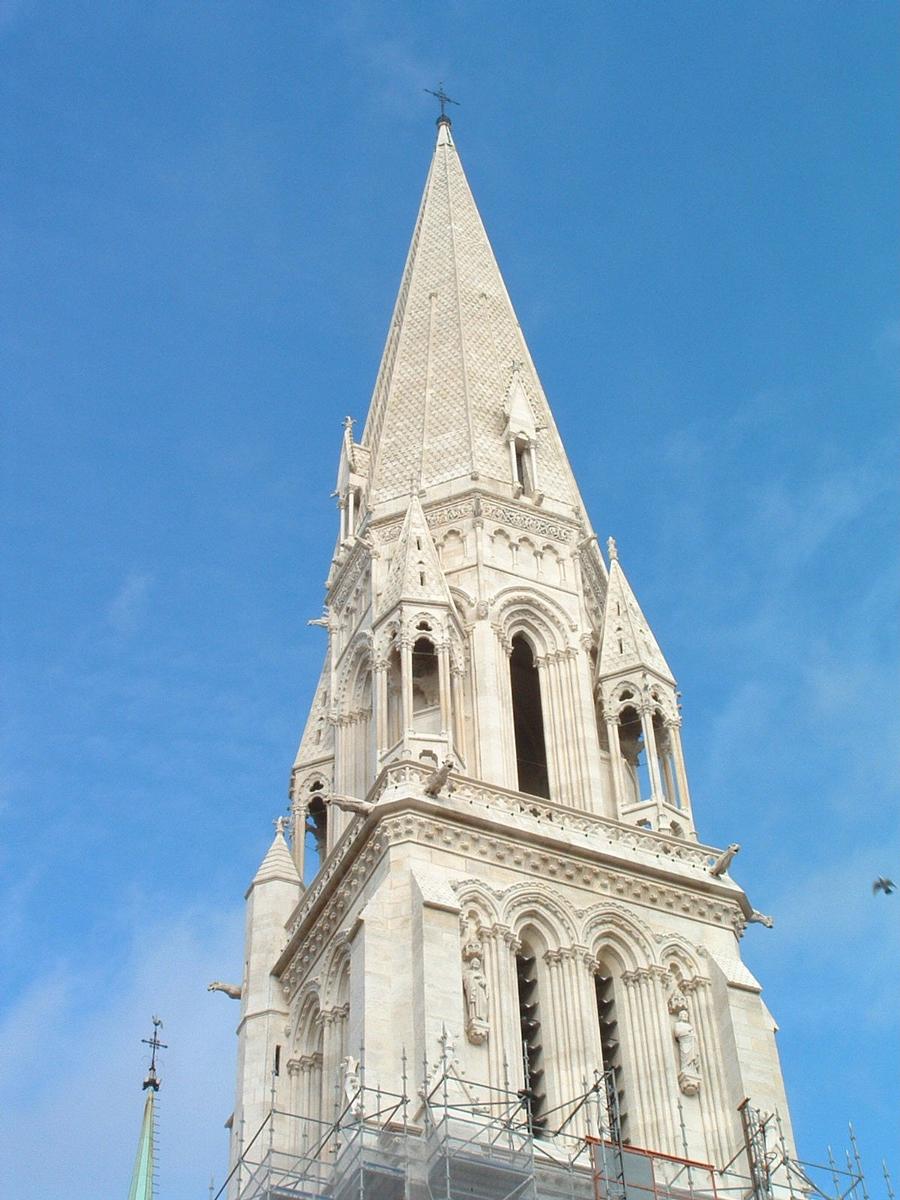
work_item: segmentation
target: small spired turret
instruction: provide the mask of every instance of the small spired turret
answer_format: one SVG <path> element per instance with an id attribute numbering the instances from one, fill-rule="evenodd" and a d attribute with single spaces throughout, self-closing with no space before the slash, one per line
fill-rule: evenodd
<path id="1" fill-rule="evenodd" d="M 147 1074 L 141 1086 L 146 1095 L 137 1151 L 127 1200 L 153 1200 L 155 1193 L 156 1137 L 156 1099 L 160 1086 L 157 1068 L 157 1051 L 168 1047 L 159 1039 L 159 1031 L 162 1027 L 162 1021 L 155 1015 L 152 1019 L 153 1031 L 150 1039 L 142 1039 L 143 1043 L 151 1047 L 151 1059 Z"/>
<path id="2" fill-rule="evenodd" d="M 615 539 L 608 538 L 609 575 L 608 587 L 594 687 L 606 726 L 614 797 L 618 818 L 676 836 L 695 836 L 680 734 L 680 718 L 675 680 L 622 568 Z"/>
<path id="3" fill-rule="evenodd" d="M 256 1131 L 270 1105 L 273 1073 L 277 1078 L 281 1069 L 281 1051 L 288 1012 L 281 986 L 272 973 L 272 966 L 283 946 L 286 925 L 302 894 L 303 888 L 293 857 L 285 839 L 286 818 L 280 817 L 274 821 L 275 835 L 246 893 L 245 953 L 244 974 L 240 988 L 239 1051 L 237 1098 L 233 1122 L 233 1128 Z M 253 1078 L 247 1077 L 244 1066 L 248 1062 L 254 1064 Z"/>

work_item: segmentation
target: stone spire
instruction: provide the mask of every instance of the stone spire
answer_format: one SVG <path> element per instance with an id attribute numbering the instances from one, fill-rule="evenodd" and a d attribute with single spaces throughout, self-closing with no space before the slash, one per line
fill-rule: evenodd
<path id="1" fill-rule="evenodd" d="M 510 414 L 506 405 L 512 389 L 520 417 L 523 405 L 530 409 L 530 424 L 536 431 L 536 466 L 542 495 L 567 507 L 581 506 L 575 481 L 453 141 L 448 119 L 439 122 L 437 140 L 362 440 L 372 455 L 369 502 L 374 504 L 407 494 L 411 476 L 425 489 L 458 481 L 457 490 L 471 487 L 472 478 L 509 483 L 511 458 L 505 434 Z"/>
<path id="2" fill-rule="evenodd" d="M 606 678 L 640 667 L 646 667 L 674 687 L 674 678 L 622 568 L 614 540 L 609 538 L 610 568 L 597 674 L 598 678 Z"/>
<path id="3" fill-rule="evenodd" d="M 413 494 L 393 558 L 385 589 L 380 599 L 380 616 L 400 602 L 424 601 L 442 604 L 453 610 L 453 603 L 431 534 L 418 497 Z"/>
<path id="4" fill-rule="evenodd" d="M 253 879 L 251 887 L 275 880 L 296 884 L 300 883 L 299 875 L 293 859 L 284 837 L 286 819 L 281 817 L 276 820 L 276 834 Z"/>

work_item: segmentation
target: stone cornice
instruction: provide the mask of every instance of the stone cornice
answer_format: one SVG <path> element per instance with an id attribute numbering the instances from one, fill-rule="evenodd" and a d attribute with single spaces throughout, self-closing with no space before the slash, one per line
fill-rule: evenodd
<path id="1" fill-rule="evenodd" d="M 544 536 L 564 545 L 573 545 L 581 529 L 577 519 L 535 510 L 532 504 L 520 504 L 513 500 L 504 499 L 478 489 L 474 489 L 452 500 L 422 505 L 429 528 L 436 528 L 457 521 L 475 518 L 486 518 L 501 524 Z M 371 528 L 373 539 L 381 545 L 396 541 L 404 520 L 400 515 L 373 522 Z"/>
<path id="2" fill-rule="evenodd" d="M 389 846 L 406 841 L 442 845 L 470 857 L 540 875 L 544 879 L 591 887 L 600 896 L 623 899 L 666 911 L 681 913 L 722 926 L 742 927 L 751 906 L 736 884 L 709 876 L 707 865 L 718 850 L 643 830 L 612 820 L 454 776 L 451 796 L 432 800 L 421 790 L 430 770 L 412 762 L 401 762 L 384 769 L 367 797 L 376 807 L 352 820 L 293 914 L 288 929 L 288 941 L 273 970 L 277 976 L 286 971 L 302 945 L 308 966 L 318 951 L 306 943 L 314 931 L 317 945 L 337 930 L 349 906 Z"/>

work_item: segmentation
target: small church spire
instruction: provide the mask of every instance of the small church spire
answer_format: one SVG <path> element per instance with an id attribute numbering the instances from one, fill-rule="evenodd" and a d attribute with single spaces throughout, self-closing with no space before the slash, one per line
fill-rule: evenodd
<path id="1" fill-rule="evenodd" d="M 153 1031 L 150 1039 L 142 1039 L 142 1043 L 151 1047 L 151 1058 L 148 1072 L 141 1087 L 146 1093 L 142 1123 L 129 1192 L 127 1200 L 153 1200 L 155 1192 L 156 1142 L 156 1124 L 155 1103 L 160 1084 L 157 1069 L 157 1056 L 159 1051 L 168 1047 L 159 1039 L 159 1031 L 162 1027 L 162 1020 L 156 1015 L 152 1016 Z"/>

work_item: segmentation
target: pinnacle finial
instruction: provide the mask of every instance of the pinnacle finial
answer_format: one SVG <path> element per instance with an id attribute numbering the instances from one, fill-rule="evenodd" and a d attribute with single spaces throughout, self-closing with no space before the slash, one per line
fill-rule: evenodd
<path id="1" fill-rule="evenodd" d="M 443 124 L 452 125 L 450 118 L 446 115 L 446 107 L 447 103 L 459 106 L 459 102 L 448 96 L 444 90 L 443 83 L 440 81 L 437 92 L 427 88 L 423 89 L 426 93 L 431 95 L 438 99 L 441 109 L 440 115 L 437 119 L 437 125 Z"/>
<path id="2" fill-rule="evenodd" d="M 610 536 L 607 541 L 607 546 L 608 556 L 611 562 L 618 560 L 618 551 L 616 541 L 614 537 Z"/>
<path id="3" fill-rule="evenodd" d="M 281 815 L 272 821 L 276 831 L 276 835 L 284 835 L 288 823 L 288 819 L 285 816 Z"/>

